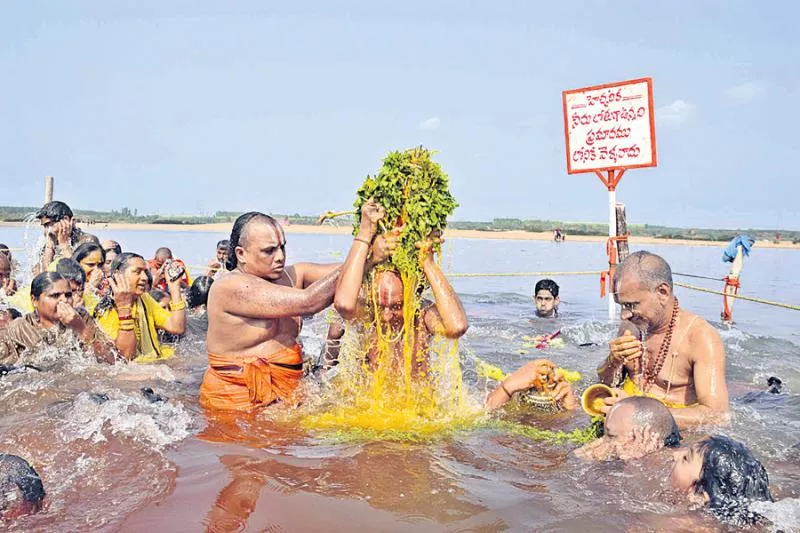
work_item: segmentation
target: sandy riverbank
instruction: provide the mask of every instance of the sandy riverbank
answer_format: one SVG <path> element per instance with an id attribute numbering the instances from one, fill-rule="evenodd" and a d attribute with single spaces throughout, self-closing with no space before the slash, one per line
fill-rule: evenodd
<path id="1" fill-rule="evenodd" d="M 81 225 L 87 232 L 98 231 L 151 231 L 206 232 L 226 234 L 230 232 L 232 224 L 226 223 L 188 225 L 170 224 L 143 224 L 109 223 L 86 226 Z M 548 241 L 552 240 L 552 232 L 500 231 L 496 232 L 486 231 L 449 229 L 444 236 L 451 239 L 495 239 L 518 240 L 537 240 Z M 650 244 L 696 246 L 724 247 L 726 243 L 720 242 L 688 240 L 684 239 L 667 239 L 633 236 L 630 240 L 631 244 L 642 245 Z M 345 235 L 350 234 L 351 228 L 345 227 L 306 225 L 289 225 L 284 228 L 287 234 L 300 234 Z M 761 239 L 756 245 L 761 248 L 800 249 L 800 245 L 787 242 L 776 243 Z M 605 242 L 608 238 L 601 236 L 579 236 L 567 235 L 566 245 L 572 242 Z M 22 227 L 23 223 L 0 222 L 0 227 Z"/>

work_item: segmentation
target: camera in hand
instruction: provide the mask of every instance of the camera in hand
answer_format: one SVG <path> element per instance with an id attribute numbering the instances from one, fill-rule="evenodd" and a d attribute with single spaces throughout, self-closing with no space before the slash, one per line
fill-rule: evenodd
<path id="1" fill-rule="evenodd" d="M 173 282 L 181 278 L 184 274 L 185 270 L 184 266 L 179 263 L 171 261 L 166 265 L 166 276 L 169 281 Z"/>

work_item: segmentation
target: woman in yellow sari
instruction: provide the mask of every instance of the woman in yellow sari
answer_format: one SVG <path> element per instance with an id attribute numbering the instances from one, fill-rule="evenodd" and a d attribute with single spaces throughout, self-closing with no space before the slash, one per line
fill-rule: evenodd
<path id="1" fill-rule="evenodd" d="M 116 258 L 111 267 L 111 276 L 109 280 L 111 295 L 103 299 L 96 307 L 95 314 L 100 325 L 109 337 L 113 339 L 118 350 L 126 359 L 141 362 L 154 361 L 171 357 L 174 353 L 171 347 L 161 346 L 158 340 L 157 329 L 179 335 L 185 332 L 186 316 L 186 304 L 182 298 L 180 287 L 181 278 L 169 280 L 170 298 L 169 310 L 163 309 L 147 292 L 147 265 L 142 256 L 132 253 L 123 253 Z"/>

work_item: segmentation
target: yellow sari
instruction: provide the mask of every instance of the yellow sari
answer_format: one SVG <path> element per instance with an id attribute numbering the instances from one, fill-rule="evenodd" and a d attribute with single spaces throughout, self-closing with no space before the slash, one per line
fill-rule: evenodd
<path id="1" fill-rule="evenodd" d="M 161 307 L 149 294 L 145 293 L 135 301 L 131 309 L 137 343 L 135 362 L 152 362 L 171 358 L 174 354 L 174 349 L 169 346 L 161 346 L 158 340 L 157 327 L 163 330 L 171 314 Z M 112 308 L 97 319 L 98 323 L 111 339 L 116 340 L 119 333 L 119 317 L 116 308 Z"/>

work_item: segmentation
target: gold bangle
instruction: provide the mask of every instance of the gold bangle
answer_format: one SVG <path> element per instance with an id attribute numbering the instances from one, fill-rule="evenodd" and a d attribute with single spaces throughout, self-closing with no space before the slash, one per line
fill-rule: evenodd
<path id="1" fill-rule="evenodd" d="M 134 327 L 133 324 L 128 324 L 130 325 L 120 325 L 119 327 L 119 331 L 134 331 Z"/>
<path id="2" fill-rule="evenodd" d="M 364 239 L 358 237 L 354 237 L 354 239 L 352 240 L 356 241 L 361 242 L 367 245 L 367 246 L 371 246 L 372 243 L 371 242 Z"/>
<path id="3" fill-rule="evenodd" d="M 510 399 L 514 396 L 509 392 L 507 388 L 505 387 L 504 382 L 501 382 L 500 385 L 501 388 L 508 397 Z"/>
<path id="4" fill-rule="evenodd" d="M 187 306 L 185 300 L 180 301 L 176 303 L 172 302 L 171 301 L 169 305 L 170 311 L 178 311 L 186 309 Z"/>

